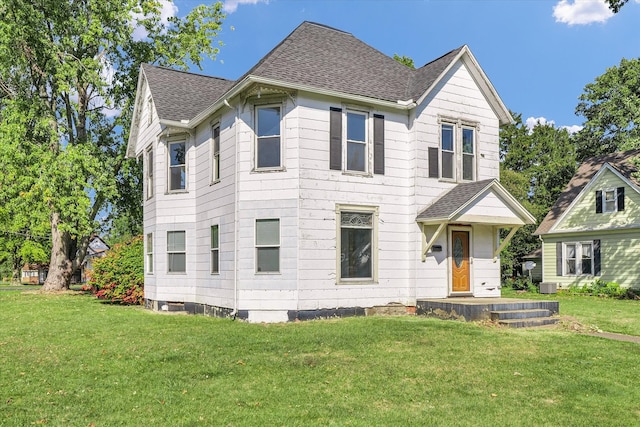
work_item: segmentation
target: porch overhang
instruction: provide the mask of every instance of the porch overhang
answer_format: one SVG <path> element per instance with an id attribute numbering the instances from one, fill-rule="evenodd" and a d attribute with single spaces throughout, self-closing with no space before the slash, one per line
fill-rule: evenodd
<path id="1" fill-rule="evenodd" d="M 420 224 L 422 231 L 422 260 L 425 261 L 427 254 L 448 225 L 459 224 L 471 225 L 479 224 L 493 227 L 496 232 L 496 237 L 493 249 L 493 259 L 495 263 L 499 254 L 507 245 L 517 230 L 524 225 L 535 223 L 535 218 L 495 179 L 459 184 L 448 190 L 418 214 L 416 221 Z M 501 229 L 511 229 L 504 239 L 500 240 L 498 232 Z M 432 235 L 428 233 L 428 229 L 433 229 L 434 225 L 436 228 Z"/>

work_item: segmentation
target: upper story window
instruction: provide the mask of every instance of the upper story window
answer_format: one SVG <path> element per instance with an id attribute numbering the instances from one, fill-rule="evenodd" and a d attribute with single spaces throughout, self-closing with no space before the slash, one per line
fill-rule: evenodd
<path id="1" fill-rule="evenodd" d="M 151 97 L 150 96 L 147 100 L 147 126 L 151 125 L 153 121 L 153 102 Z"/>
<path id="2" fill-rule="evenodd" d="M 146 198 L 149 199 L 153 197 L 154 193 L 154 152 L 152 148 L 149 148 L 146 153 L 145 159 L 146 161 Z"/>
<path id="3" fill-rule="evenodd" d="M 220 125 L 214 125 L 212 128 L 211 153 L 211 183 L 219 182 L 220 178 Z"/>
<path id="4" fill-rule="evenodd" d="M 176 191 L 185 190 L 187 185 L 186 166 L 186 141 L 181 141 L 169 142 L 168 146 L 169 150 L 168 174 L 169 180 L 169 191 Z"/>
<path id="5" fill-rule="evenodd" d="M 429 159 L 429 177 L 458 181 L 472 181 L 476 179 L 476 127 L 459 122 L 454 123 L 452 122 L 443 122 L 440 126 L 440 148 L 430 147 L 428 151 Z"/>
<path id="6" fill-rule="evenodd" d="M 625 210 L 624 187 L 617 187 L 619 188 L 614 188 L 596 191 L 596 213 L 604 213 L 621 211 Z"/>
<path id="7" fill-rule="evenodd" d="M 270 170 L 282 168 L 281 128 L 281 107 L 278 105 L 271 105 L 267 106 L 256 106 L 256 137 L 255 160 L 256 169 L 265 169 Z"/>
<path id="8" fill-rule="evenodd" d="M 330 112 L 330 169 L 363 174 L 384 174 L 384 116 L 373 113 L 373 120 L 368 112 L 352 110 L 343 111 L 342 109 L 331 107 Z"/>

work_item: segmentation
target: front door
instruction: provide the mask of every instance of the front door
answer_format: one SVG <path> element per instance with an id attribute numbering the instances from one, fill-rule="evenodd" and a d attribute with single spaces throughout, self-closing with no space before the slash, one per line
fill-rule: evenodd
<path id="1" fill-rule="evenodd" d="M 470 275 L 469 252 L 469 231 L 452 230 L 451 235 L 451 246 L 452 254 L 451 258 L 452 268 L 452 292 L 470 292 Z"/>

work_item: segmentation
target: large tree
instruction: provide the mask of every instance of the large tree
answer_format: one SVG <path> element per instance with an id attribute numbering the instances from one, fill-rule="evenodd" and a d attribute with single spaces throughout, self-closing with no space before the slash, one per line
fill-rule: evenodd
<path id="1" fill-rule="evenodd" d="M 627 0 L 605 0 L 609 7 L 614 13 L 618 13 L 623 6 L 629 1 Z"/>
<path id="2" fill-rule="evenodd" d="M 500 128 L 501 170 L 501 182 L 536 218 L 538 223 L 542 220 L 575 172 L 577 166 L 576 162 L 575 147 L 571 136 L 566 129 L 556 128 L 553 124 L 537 122 L 531 129 L 523 122 L 521 114 L 513 114 L 514 122 Z M 538 225 L 526 225 L 516 233 L 510 245 L 501 255 L 503 275 L 511 276 L 514 268 L 521 264 L 523 256 L 540 246 L 538 238 L 532 234 Z"/>
<path id="3" fill-rule="evenodd" d="M 0 187 L 0 201 L 18 190 L 29 195 L 30 204 L 26 207 L 16 202 L 8 205 L 8 215 L 36 213 L 47 217 L 51 242 L 50 268 L 43 290 L 59 290 L 68 288 L 71 277 L 84 258 L 91 235 L 100 228 L 102 217 L 121 198 L 122 186 L 131 181 L 128 173 L 137 171 L 125 159 L 127 132 L 132 111 L 139 66 L 143 62 L 185 68 L 191 63 L 199 65 L 205 57 L 214 58 L 218 50 L 211 40 L 218 35 L 223 17 L 221 3 L 196 7 L 184 18 L 171 17 L 164 19 L 162 12 L 170 0 L 0 0 L 0 45 L 0 154 L 4 153 L 3 162 L 16 162 L 27 156 L 32 167 L 22 169 L 11 182 L 4 181 Z"/>
<path id="4" fill-rule="evenodd" d="M 640 121 L 640 59 L 622 59 L 619 65 L 609 68 L 592 83 L 586 84 L 575 114 L 583 116 L 585 120 L 583 129 L 576 135 L 579 161 L 591 156 L 640 147 L 640 129 L 638 125 Z"/>

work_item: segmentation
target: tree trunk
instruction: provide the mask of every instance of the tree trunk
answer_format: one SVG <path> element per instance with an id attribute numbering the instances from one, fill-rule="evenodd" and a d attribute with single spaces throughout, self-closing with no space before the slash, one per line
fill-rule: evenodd
<path id="1" fill-rule="evenodd" d="M 68 232 L 64 232 L 59 229 L 60 221 L 60 215 L 55 211 L 51 216 L 51 240 L 52 244 L 51 255 L 48 274 L 43 286 L 42 291 L 59 291 L 69 289 L 70 282 L 73 272 L 73 260 L 70 258 L 75 254 L 71 254 L 71 239 Z"/>

